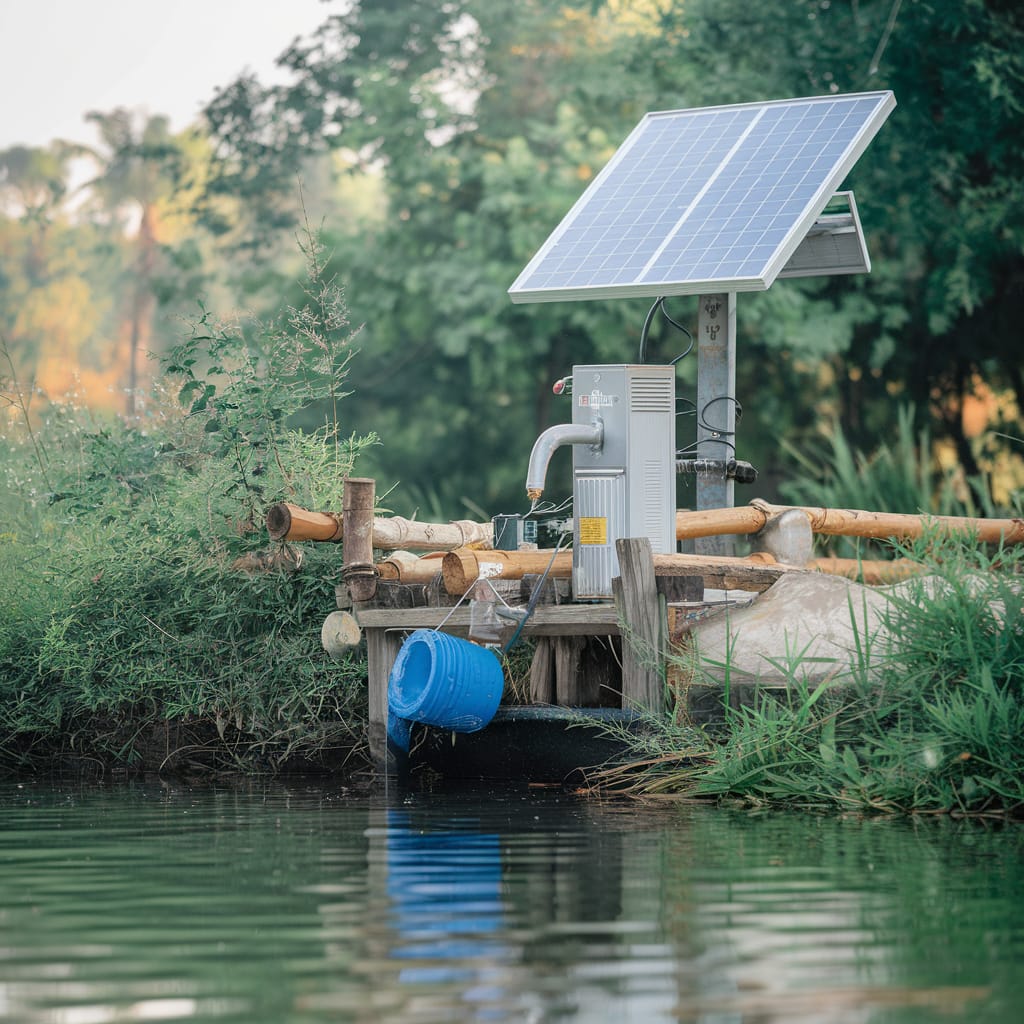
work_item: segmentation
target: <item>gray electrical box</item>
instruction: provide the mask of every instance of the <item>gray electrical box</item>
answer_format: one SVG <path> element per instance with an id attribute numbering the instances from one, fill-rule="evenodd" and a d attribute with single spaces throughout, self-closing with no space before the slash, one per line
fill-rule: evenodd
<path id="1" fill-rule="evenodd" d="M 619 573 L 614 541 L 621 538 L 648 537 L 654 553 L 667 553 L 676 551 L 675 526 L 675 366 L 615 364 L 574 366 L 572 378 L 573 424 L 603 423 L 603 442 L 599 445 L 573 444 L 574 502 L 573 589 L 575 599 L 597 599 L 611 597 L 611 579 Z"/>

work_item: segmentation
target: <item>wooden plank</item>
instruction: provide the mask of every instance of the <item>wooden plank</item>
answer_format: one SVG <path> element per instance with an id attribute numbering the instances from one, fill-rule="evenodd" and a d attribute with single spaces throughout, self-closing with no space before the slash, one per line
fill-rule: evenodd
<path id="1" fill-rule="evenodd" d="M 765 591 L 784 574 L 805 571 L 794 567 L 779 565 L 768 553 L 758 553 L 746 558 L 681 554 L 654 554 L 653 559 L 655 576 L 701 576 L 706 588 L 723 589 L 736 589 L 757 592 Z"/>
<path id="2" fill-rule="evenodd" d="M 584 643 L 584 637 L 578 636 L 557 637 L 553 641 L 554 649 L 556 703 L 562 706 L 582 706 L 584 702 L 581 690 L 580 658 Z"/>
<path id="3" fill-rule="evenodd" d="M 547 637 L 541 637 L 537 643 L 531 664 L 530 677 L 530 698 L 532 703 L 553 704 L 555 700 L 554 667 L 554 639 Z"/>
<path id="4" fill-rule="evenodd" d="M 583 637 L 584 645 L 579 664 L 580 684 L 580 701 L 582 707 L 621 707 L 622 697 L 621 647 L 618 638 L 595 636 Z"/>
<path id="5" fill-rule="evenodd" d="M 694 603 L 704 601 L 705 580 L 701 574 L 684 575 L 674 575 L 660 574 L 656 572 L 656 586 L 659 594 L 669 603 L 687 602 Z"/>
<path id="6" fill-rule="evenodd" d="M 617 610 L 611 603 L 537 606 L 522 630 L 526 636 L 620 635 Z M 447 632 L 465 634 L 469 626 L 470 611 L 465 603 L 457 609 L 429 607 L 402 609 L 359 608 L 356 612 L 357 621 L 363 629 L 378 628 L 406 629 L 437 628 L 450 615 L 443 628 Z"/>
<path id="7" fill-rule="evenodd" d="M 653 559 L 650 542 L 646 537 L 616 540 L 616 549 L 621 575 L 613 580 L 615 603 L 624 625 L 622 707 L 636 706 L 660 712 L 664 702 L 660 663 L 662 659 L 662 637 L 660 599 L 656 588 Z"/>

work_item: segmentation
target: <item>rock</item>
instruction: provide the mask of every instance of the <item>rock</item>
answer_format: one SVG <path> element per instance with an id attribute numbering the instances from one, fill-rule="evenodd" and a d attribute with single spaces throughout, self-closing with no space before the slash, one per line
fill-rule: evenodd
<path id="1" fill-rule="evenodd" d="M 726 605 L 722 611 L 696 624 L 692 630 L 700 675 L 711 681 L 725 682 L 725 663 L 730 662 L 730 683 L 760 682 L 767 685 L 783 685 L 788 677 L 785 667 L 799 665 L 797 672 L 812 686 L 827 678 L 840 682 L 858 668 L 865 652 L 879 655 L 890 642 L 883 621 L 893 593 L 905 585 L 871 588 L 843 578 L 818 574 L 793 574 L 783 576 L 756 600 L 740 606 Z"/>

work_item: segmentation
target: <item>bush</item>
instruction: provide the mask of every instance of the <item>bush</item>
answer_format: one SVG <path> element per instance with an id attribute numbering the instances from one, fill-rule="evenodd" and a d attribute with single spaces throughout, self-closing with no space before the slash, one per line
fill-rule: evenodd
<path id="1" fill-rule="evenodd" d="M 266 551 L 263 510 L 277 500 L 340 508 L 341 483 L 370 439 L 341 431 L 338 417 L 352 340 L 340 292 L 322 276 L 325 258 L 317 240 L 307 232 L 305 303 L 286 312 L 283 324 L 224 327 L 203 308 L 189 338 L 172 353 L 145 416 L 133 423 L 95 422 L 87 411 L 51 406 L 41 418 L 30 406 L 31 391 L 8 379 L 3 392 L 14 414 L 0 500 L 12 529 L 0 539 L 0 565 L 7 583 L 0 601 L 0 757 L 10 765 L 51 763 L 63 754 L 99 759 L 104 765 L 182 766 L 188 763 L 273 770 L 293 762 L 336 763 L 361 747 L 365 715 L 364 665 L 355 657 L 335 665 L 320 648 L 320 625 L 334 605 L 340 553 L 336 547 L 298 553 L 283 545 Z M 325 425 L 309 434 L 290 427 L 294 416 L 318 409 Z M 186 405 L 184 415 L 166 401 L 174 393 Z"/>

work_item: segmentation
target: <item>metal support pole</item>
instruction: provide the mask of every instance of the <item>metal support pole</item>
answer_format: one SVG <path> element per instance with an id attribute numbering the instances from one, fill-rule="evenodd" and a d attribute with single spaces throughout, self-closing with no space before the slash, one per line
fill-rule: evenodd
<path id="1" fill-rule="evenodd" d="M 698 304 L 697 375 L 697 457 L 727 461 L 735 457 L 736 293 L 721 293 L 701 296 Z M 696 504 L 698 510 L 732 507 L 734 503 L 734 481 L 723 474 L 698 475 L 696 479 Z M 695 550 L 699 555 L 731 555 L 733 551 L 732 537 L 717 536 L 696 539 Z"/>

